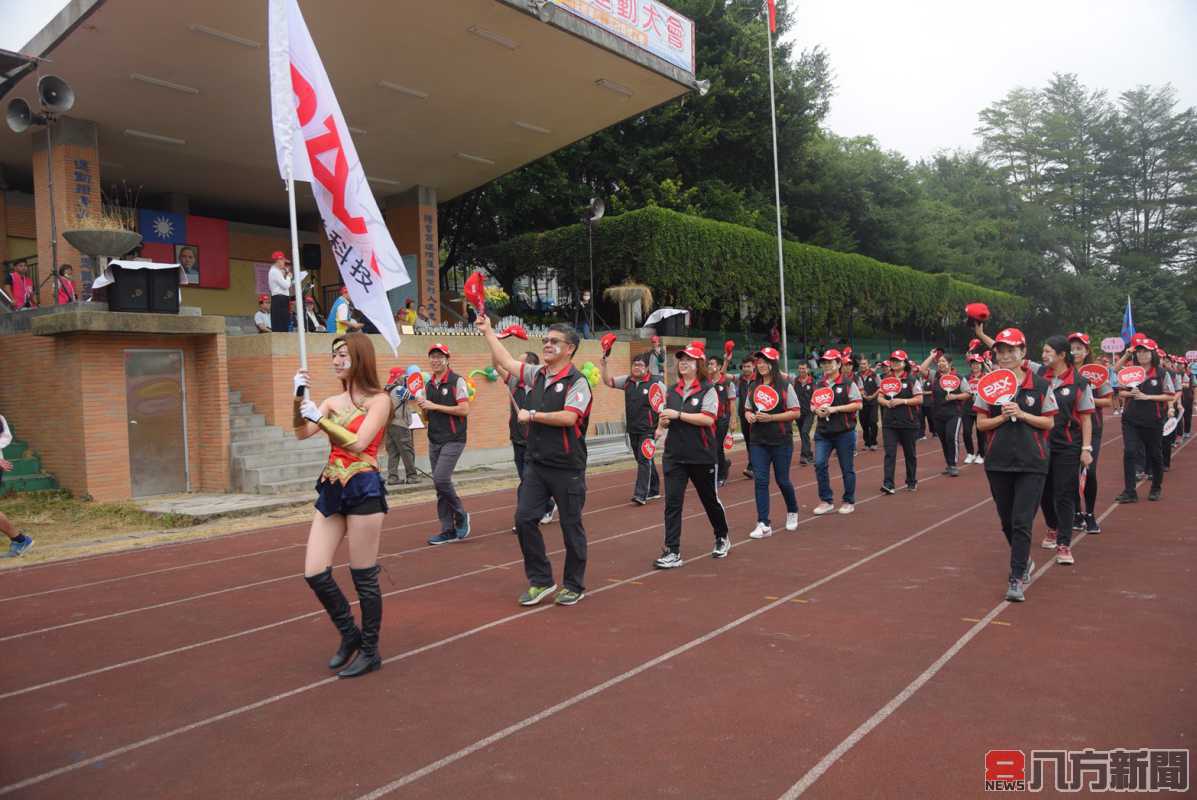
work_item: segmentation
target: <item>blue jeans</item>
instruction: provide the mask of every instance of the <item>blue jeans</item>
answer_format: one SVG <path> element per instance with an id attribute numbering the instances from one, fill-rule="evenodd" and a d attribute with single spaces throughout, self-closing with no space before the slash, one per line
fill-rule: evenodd
<path id="1" fill-rule="evenodd" d="M 792 442 L 781 445 L 762 445 L 753 443 L 749 448 L 749 455 L 755 482 L 755 498 L 758 517 L 758 521 L 770 525 L 769 471 L 771 465 L 777 483 L 785 503 L 788 513 L 798 513 L 798 505 L 794 489 L 790 477 L 793 449 Z"/>
<path id="2" fill-rule="evenodd" d="M 841 468 L 844 485 L 843 503 L 855 504 L 855 493 L 856 477 L 854 466 L 855 430 L 829 435 L 815 434 L 815 470 L 818 486 L 818 496 L 823 503 L 833 503 L 834 497 L 830 482 L 828 466 L 832 450 L 836 451 L 837 459 Z"/>

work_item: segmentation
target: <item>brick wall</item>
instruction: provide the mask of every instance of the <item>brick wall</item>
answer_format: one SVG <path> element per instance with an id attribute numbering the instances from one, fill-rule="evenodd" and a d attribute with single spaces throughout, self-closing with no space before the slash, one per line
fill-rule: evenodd
<path id="1" fill-rule="evenodd" d="M 15 436 L 26 441 L 42 456 L 45 469 L 55 475 L 61 485 L 77 495 L 89 495 L 99 501 L 123 500 L 131 496 L 124 357 L 125 349 L 175 349 L 183 351 L 186 405 L 185 411 L 191 490 L 227 492 L 230 479 L 228 391 L 224 336 L 148 336 L 82 333 L 59 336 L 10 335 L 0 340 L 10 366 L 0 387 L 0 410 L 13 425 Z"/>
<path id="2" fill-rule="evenodd" d="M 241 392 L 243 401 L 254 403 L 258 412 L 266 415 L 268 423 L 290 430 L 293 402 L 292 378 L 299 365 L 296 334 L 255 335 L 228 338 L 228 366 L 229 388 Z M 490 383 L 480 376 L 475 379 L 477 394 L 469 419 L 469 449 L 506 449 L 509 444 L 508 434 L 509 396 L 501 383 Z M 435 338 L 424 336 L 404 336 L 398 358 L 394 357 L 381 337 L 373 337 L 380 382 L 384 382 L 392 366 L 406 367 L 413 362 L 428 371 L 426 352 Z M 333 334 L 308 334 L 307 343 L 314 396 L 320 399 L 342 391 L 331 369 L 329 355 Z M 483 337 L 451 336 L 443 339 L 453 353 L 451 368 L 464 377 L 471 371 L 492 364 Z M 591 416 L 592 424 L 623 420 L 623 394 L 600 385 L 594 388 L 595 401 Z M 619 342 L 613 350 L 609 365 L 613 374 L 627 373 L 630 358 L 627 343 Z M 574 360 L 579 367 L 587 361 L 599 364 L 601 353 L 597 340 L 584 341 Z M 527 350 L 539 352 L 540 344 L 509 339 L 506 343 L 510 351 L 519 357 Z M 417 453 L 423 455 L 427 450 L 426 436 L 419 434 L 415 437 Z"/>

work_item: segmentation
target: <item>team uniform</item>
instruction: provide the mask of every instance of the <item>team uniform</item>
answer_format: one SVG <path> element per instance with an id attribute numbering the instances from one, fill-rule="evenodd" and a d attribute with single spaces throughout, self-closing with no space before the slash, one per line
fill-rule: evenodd
<path id="1" fill-rule="evenodd" d="M 714 434 L 714 446 L 719 474 L 719 486 L 724 485 L 730 475 L 731 463 L 723 446 L 724 441 L 730 429 L 733 402 L 737 399 L 737 389 L 736 382 L 721 374 L 718 380 L 710 382 L 718 395 L 718 414 Z"/>
<path id="2" fill-rule="evenodd" d="M 964 385 L 972 396 L 963 403 L 962 423 L 963 441 L 967 456 L 965 461 L 974 461 L 978 463 L 983 463 L 985 455 L 985 438 L 976 427 L 977 413 L 973 403 L 982 374 L 969 375 Z"/>
<path id="3" fill-rule="evenodd" d="M 1142 453 L 1151 479 L 1151 494 L 1157 494 L 1161 491 L 1163 478 L 1162 429 L 1167 417 L 1167 402 L 1137 400 L 1126 396 L 1123 417 L 1123 428 L 1126 444 L 1124 451 L 1124 494 L 1136 498 L 1136 453 Z M 1174 388 L 1169 375 L 1151 366 L 1147 371 L 1147 378 L 1138 386 L 1144 395 L 1156 395 L 1174 393 Z"/>
<path id="4" fill-rule="evenodd" d="M 584 592 L 587 544 L 582 518 L 586 495 L 585 473 L 587 462 L 586 435 L 592 403 L 590 383 L 571 363 L 555 373 L 550 375 L 546 366 L 522 365 L 520 377 L 528 387 L 528 409 L 536 414 L 557 412 L 568 409 L 578 414 L 575 424 L 567 427 L 551 426 L 532 420 L 529 425 L 525 472 L 519 489 L 516 522 L 526 575 L 531 586 L 540 589 L 556 586 L 539 525 L 544 509 L 550 500 L 556 502 L 566 550 L 563 584 L 566 590 L 577 593 L 579 599 Z M 529 605 L 538 601 L 530 598 Z"/>
<path id="5" fill-rule="evenodd" d="M 906 487 L 913 491 L 918 485 L 916 444 L 922 425 L 922 412 L 917 406 L 903 405 L 902 406 L 882 408 L 883 439 L 884 445 L 883 489 L 893 492 L 897 449 L 900 443 L 904 454 Z M 922 381 L 910 370 L 893 376 L 901 382 L 902 388 L 892 399 L 910 399 L 923 395 Z"/>
<path id="6" fill-rule="evenodd" d="M 717 486 L 719 479 L 716 461 L 716 426 L 693 425 L 678 418 L 670 421 L 665 444 L 664 467 L 665 479 L 664 552 L 655 564 L 659 569 L 681 566 L 680 548 L 683 508 L 687 483 L 693 484 L 713 529 L 716 547 L 712 555 L 720 559 L 728 553 L 728 527 L 724 508 L 718 497 Z M 683 413 L 701 414 L 717 420 L 720 402 L 715 384 L 695 380 L 688 383 L 680 381 L 666 393 L 666 408 Z"/>
<path id="7" fill-rule="evenodd" d="M 985 469 L 1004 535 L 1011 548 L 1009 581 L 1022 583 L 1028 581 L 1033 565 L 1030 561 L 1031 532 L 1036 510 L 1041 501 L 1050 465 L 1050 431 L 1037 429 L 1023 422 L 1008 421 L 985 433 L 987 450 Z M 1026 369 L 1023 380 L 1012 400 L 1027 413 L 1036 416 L 1054 416 L 1057 412 L 1055 397 L 1047 380 Z M 992 408 L 979 393 L 973 400 L 979 416 L 996 417 L 1002 414 L 1001 407 Z"/>
<path id="8" fill-rule="evenodd" d="M 523 481 L 527 457 L 528 426 L 520 423 L 518 417 L 517 409 L 528 409 L 528 385 L 524 383 L 523 375 L 509 375 L 506 382 L 514 402 L 509 415 L 509 437 L 513 450 L 513 459 L 516 467 L 519 480 Z M 545 507 L 542 525 L 551 522 L 554 509 L 554 504 L 550 498 Z"/>
<path id="9" fill-rule="evenodd" d="M 739 426 L 745 446 L 745 450 L 749 457 L 749 464 L 745 471 L 746 477 L 752 477 L 751 454 L 751 427 L 745 416 L 747 396 L 754 380 L 747 380 L 742 377 L 735 378 L 737 390 L 737 411 Z"/>
<path id="10" fill-rule="evenodd" d="M 878 420 L 879 404 L 876 396 L 879 389 L 880 379 L 874 370 L 866 369 L 859 374 L 859 381 L 863 404 L 859 415 L 864 447 L 870 450 L 876 450 L 878 435 Z M 866 399 L 870 396 L 874 396 L 872 400 Z"/>
<path id="11" fill-rule="evenodd" d="M 855 503 L 856 476 L 854 466 L 856 412 L 836 412 L 824 417 L 817 417 L 815 437 L 815 470 L 820 500 L 826 504 L 833 503 L 834 497 L 830 482 L 828 466 L 831 452 L 835 452 L 841 469 L 844 486 L 843 503 L 850 505 Z M 831 388 L 834 394 L 831 406 L 845 405 L 861 401 L 862 397 L 856 381 L 838 374 L 832 382 L 825 377 L 819 381 L 816 388 Z"/>
<path id="12" fill-rule="evenodd" d="M 1086 528 L 1087 533 L 1094 534 L 1101 532 L 1095 516 L 1098 485 L 1098 463 L 1100 455 L 1104 430 L 1103 408 L 1095 405 L 1092 421 L 1091 441 L 1093 462 L 1089 465 L 1082 497 L 1078 494 L 1076 505 L 1079 514 L 1074 518 L 1074 529 Z M 1099 386 L 1091 385 L 1092 393 L 1095 400 L 1112 396 L 1114 392 L 1111 382 L 1107 380 Z M 1079 511 L 1083 506 L 1084 512 Z"/>
<path id="13" fill-rule="evenodd" d="M 791 422 L 760 421 L 750 424 L 751 436 L 750 456 L 755 480 L 755 500 L 759 524 L 770 528 L 769 474 L 771 468 L 786 506 L 787 514 L 794 515 L 798 513 L 797 498 L 790 478 L 793 450 L 793 426 Z M 763 385 L 769 385 L 776 389 L 779 397 L 777 406 L 766 413 L 779 414 L 799 408 L 799 400 L 792 383 L 776 375 L 776 384 L 764 384 L 759 377 L 750 384 L 745 403 L 746 411 L 758 412 L 755 397 L 756 390 Z"/>
<path id="14" fill-rule="evenodd" d="M 468 535 L 468 517 L 452 479 L 453 473 L 467 443 L 468 418 L 429 409 L 427 413 L 428 422 L 427 433 L 429 445 L 428 451 L 437 498 L 437 513 L 442 533 L 429 543 L 442 543 L 452 538 L 463 539 Z M 468 389 L 465 380 L 450 369 L 438 377 L 434 375 L 427 383 L 426 394 L 428 401 L 439 405 L 454 406 L 468 402 Z"/>
<path id="15" fill-rule="evenodd" d="M 1057 563 L 1072 564 L 1070 549 L 1076 498 L 1079 488 L 1080 457 L 1082 450 L 1082 416 L 1093 414 L 1096 409 L 1091 388 L 1086 379 L 1070 367 L 1058 376 L 1049 368 L 1044 368 L 1039 374 L 1049 382 L 1057 408 L 1049 438 L 1050 451 L 1048 472 L 1041 497 L 1041 506 L 1049 532 L 1043 543 L 1044 548 L 1057 548 Z"/>
<path id="16" fill-rule="evenodd" d="M 958 467 L 959 438 L 961 433 L 963 410 L 966 400 L 949 400 L 947 396 L 951 394 L 959 394 L 967 391 L 968 386 L 963 377 L 953 371 L 946 373 L 935 373 L 930 380 L 933 411 L 934 429 L 940 441 L 947 467 L 944 474 L 949 474 Z M 944 386 L 944 378 L 950 376 L 960 381 L 960 385 L 949 392 Z"/>
<path id="17" fill-rule="evenodd" d="M 626 427 L 633 454 L 637 464 L 637 473 L 632 500 L 641 503 L 660 496 L 660 481 L 654 459 L 646 458 L 641 450 L 643 442 L 654 437 L 658 418 L 649 401 L 649 392 L 652 385 L 661 383 L 660 378 L 651 375 L 639 380 L 627 375 L 612 378 L 611 385 L 624 393 Z"/>
<path id="18" fill-rule="evenodd" d="M 805 379 L 795 378 L 793 383 L 795 392 L 799 401 L 800 413 L 798 420 L 798 433 L 800 441 L 800 464 L 806 464 L 815 460 L 811 444 L 811 430 L 815 417 L 811 409 L 811 397 L 815 387 L 814 377 L 809 375 Z"/>

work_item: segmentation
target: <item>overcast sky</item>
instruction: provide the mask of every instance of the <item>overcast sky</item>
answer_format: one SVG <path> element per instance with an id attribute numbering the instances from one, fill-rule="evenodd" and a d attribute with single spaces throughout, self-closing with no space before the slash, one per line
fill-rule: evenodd
<path id="1" fill-rule="evenodd" d="M 0 49 L 19 51 L 66 3 L 61 0 L 0 0 Z"/>
<path id="2" fill-rule="evenodd" d="M 1182 106 L 1197 106 L 1197 0 L 933 0 L 789 0 L 797 5 L 797 21 L 791 36 L 799 50 L 821 44 L 828 51 L 837 83 L 827 127 L 841 135 L 873 134 L 885 149 L 897 150 L 913 160 L 956 147 L 974 148 L 978 112 L 1016 86 L 1043 87 L 1055 72 L 1073 72 L 1090 89 L 1106 89 L 1111 98 L 1140 84 L 1174 84 Z"/>

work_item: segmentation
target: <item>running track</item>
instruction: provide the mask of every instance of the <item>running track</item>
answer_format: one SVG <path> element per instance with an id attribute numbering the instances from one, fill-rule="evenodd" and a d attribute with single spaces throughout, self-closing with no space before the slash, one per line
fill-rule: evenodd
<path id="1" fill-rule="evenodd" d="M 1105 534 L 1076 540 L 1076 567 L 1057 567 L 1035 541 L 1036 577 L 1022 606 L 1003 603 L 1007 557 L 981 467 L 964 467 L 962 478 L 944 478 L 938 444 L 922 441 L 919 493 L 880 496 L 880 452 L 858 454 L 858 512 L 813 519 L 813 470 L 794 467 L 803 519 L 798 531 L 755 542 L 745 536 L 755 521 L 751 483 L 736 476 L 722 493 L 733 531 L 733 553 L 723 561 L 710 560 L 711 533 L 695 497 L 688 498 L 681 570 L 652 571 L 662 536 L 660 504 L 629 506 L 630 471 L 592 477 L 585 520 L 591 543 L 587 598 L 575 608 L 521 609 L 513 602 L 525 585 L 511 524 L 513 490 L 470 497 L 474 534 L 464 545 L 425 547 L 435 514 L 431 503 L 391 511 L 383 537 L 385 605 L 381 672 L 356 681 L 336 681 L 322 666 L 336 644 L 334 631 L 300 577 L 306 524 L 32 567 L 0 573 L 0 712 L 7 733 L 0 751 L 0 795 L 47 798 L 276 797 L 347 798 L 589 796 L 609 798 L 970 797 L 982 795 L 982 760 L 988 748 L 1187 747 L 1197 736 L 1194 540 L 1196 455 L 1176 452 L 1162 502 L 1113 507 L 1122 446 L 1110 425 L 1101 466 Z M 560 535 L 555 524 L 545 529 L 560 570 Z M 343 563 L 337 577 L 353 593 Z"/>

